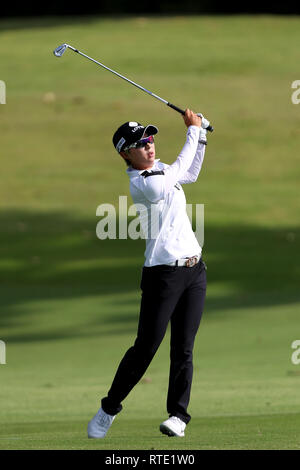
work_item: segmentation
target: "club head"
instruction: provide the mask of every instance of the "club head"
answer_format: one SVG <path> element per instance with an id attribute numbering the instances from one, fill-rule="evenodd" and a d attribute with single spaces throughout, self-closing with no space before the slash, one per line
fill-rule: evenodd
<path id="1" fill-rule="evenodd" d="M 61 57 L 64 53 L 68 47 L 68 44 L 63 44 L 59 46 L 53 51 L 53 52 L 56 57 Z"/>

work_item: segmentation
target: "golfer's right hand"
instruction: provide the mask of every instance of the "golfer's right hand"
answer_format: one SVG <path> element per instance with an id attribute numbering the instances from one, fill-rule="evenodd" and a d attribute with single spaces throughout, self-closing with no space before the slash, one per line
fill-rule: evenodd
<path id="1" fill-rule="evenodd" d="M 185 110 L 185 114 L 183 116 L 184 121 L 187 127 L 194 125 L 200 127 L 201 127 L 202 120 L 200 116 L 199 116 L 189 109 L 188 108 Z"/>

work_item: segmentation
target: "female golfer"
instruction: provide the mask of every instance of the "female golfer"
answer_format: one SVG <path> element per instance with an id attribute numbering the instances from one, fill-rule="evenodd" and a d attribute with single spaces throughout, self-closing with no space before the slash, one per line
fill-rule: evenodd
<path id="1" fill-rule="evenodd" d="M 201 248 L 196 238 L 186 211 L 186 200 L 181 184 L 191 183 L 197 180 L 204 157 L 206 141 L 206 131 L 201 128 L 201 117 L 187 109 L 183 118 L 188 129 L 185 143 L 176 161 L 170 165 L 164 164 L 155 158 L 154 136 L 159 130 L 151 124 L 145 127 L 136 122 L 126 122 L 113 135 L 113 144 L 128 166 L 127 172 L 130 179 L 130 191 L 134 202 L 137 206 L 146 241 L 145 261 L 141 281 L 142 296 L 137 336 L 133 345 L 125 354 L 120 363 L 108 394 L 101 400 L 101 407 L 88 424 L 88 437 L 101 439 L 105 436 L 115 417 L 122 409 L 121 403 L 142 377 L 154 356 L 165 334 L 169 321 L 171 322 L 170 367 L 167 403 L 167 411 L 170 417 L 160 424 L 160 431 L 166 435 L 183 437 L 186 425 L 192 419 L 187 410 L 190 398 L 193 370 L 192 356 L 195 337 L 198 329 L 203 309 L 206 290 L 206 267 L 201 257 Z"/>

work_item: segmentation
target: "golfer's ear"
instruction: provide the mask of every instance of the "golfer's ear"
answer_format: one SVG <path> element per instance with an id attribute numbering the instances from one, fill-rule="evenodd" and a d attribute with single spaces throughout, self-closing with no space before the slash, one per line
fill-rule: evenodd
<path id="1" fill-rule="evenodd" d="M 125 160 L 129 160 L 128 155 L 129 157 L 128 153 L 127 153 L 123 151 L 120 152 L 121 157 L 125 159 Z"/>
<path id="2" fill-rule="evenodd" d="M 131 162 L 129 158 L 128 159 L 129 153 L 130 152 L 126 152 L 122 151 L 121 153 L 120 151 L 120 155 L 124 160 L 127 166 L 130 166 L 131 164 Z"/>

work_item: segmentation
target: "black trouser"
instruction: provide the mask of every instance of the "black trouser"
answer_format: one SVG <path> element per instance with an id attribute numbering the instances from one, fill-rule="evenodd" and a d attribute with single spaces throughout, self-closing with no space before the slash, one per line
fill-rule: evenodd
<path id="1" fill-rule="evenodd" d="M 144 374 L 155 354 L 165 334 L 169 322 L 171 319 L 171 333 L 170 370 L 167 403 L 167 410 L 170 416 L 177 416 L 187 424 L 191 418 L 187 411 L 190 395 L 193 371 L 192 355 L 195 337 L 199 326 L 204 304 L 206 289 L 206 266 L 201 259 L 194 267 L 175 267 L 164 265 L 149 267 L 144 267 L 141 281 L 142 297 L 137 337 L 134 344 L 125 354 L 118 368 L 111 387 L 106 398 L 102 398 L 102 409 L 109 414 L 114 415 L 121 411 L 122 407 L 121 403 Z"/>

